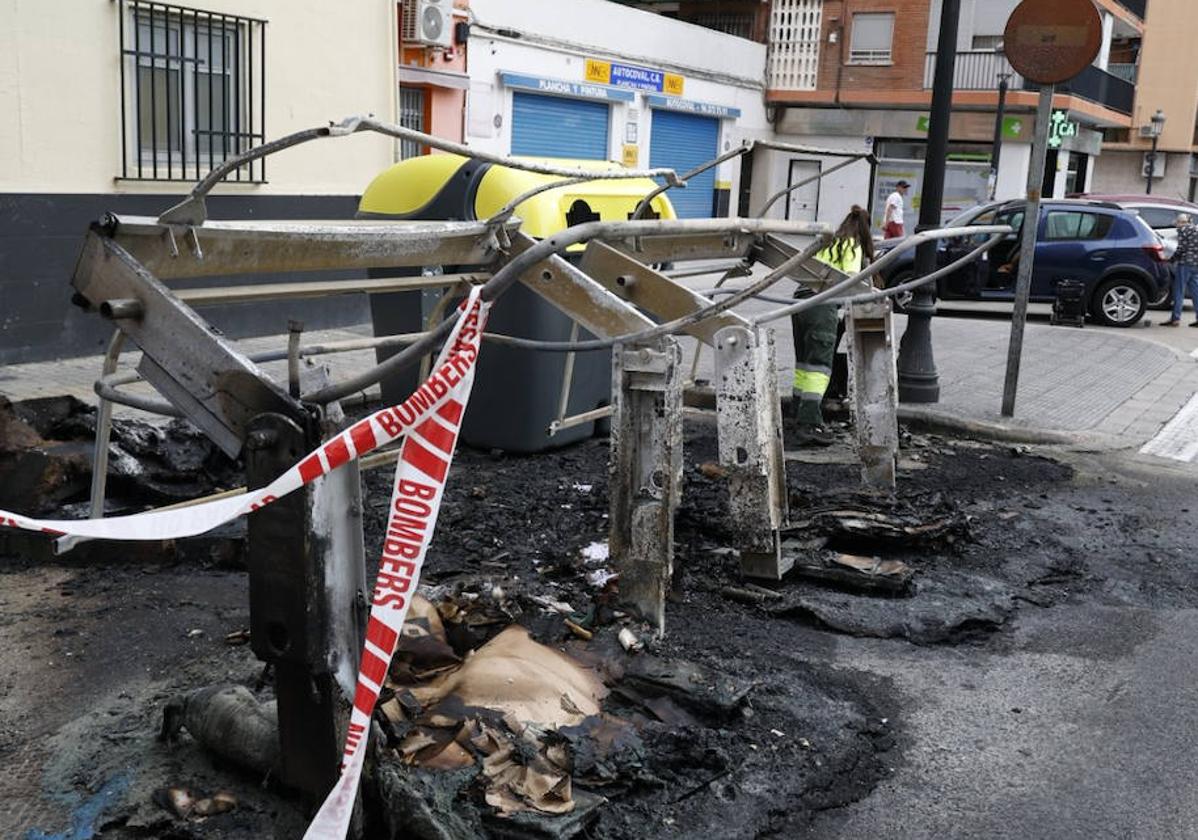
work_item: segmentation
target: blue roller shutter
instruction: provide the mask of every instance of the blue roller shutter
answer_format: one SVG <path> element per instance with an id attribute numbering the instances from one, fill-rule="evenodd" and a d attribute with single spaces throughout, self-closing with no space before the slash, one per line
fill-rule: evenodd
<path id="1" fill-rule="evenodd" d="M 516 155 L 608 160 L 610 107 L 607 103 L 518 92 L 513 92 L 512 153 Z"/>
<path id="2" fill-rule="evenodd" d="M 718 119 L 655 108 L 652 113 L 650 163 L 652 168 L 663 167 L 673 168 L 680 174 L 718 157 L 719 125 Z M 684 218 L 709 218 L 713 213 L 715 189 L 715 168 L 690 180 L 685 189 L 673 189 L 668 194 L 678 216 Z"/>

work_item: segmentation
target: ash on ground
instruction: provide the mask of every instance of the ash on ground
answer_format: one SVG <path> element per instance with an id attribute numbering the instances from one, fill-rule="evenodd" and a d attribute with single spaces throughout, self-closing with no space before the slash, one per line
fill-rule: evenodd
<path id="1" fill-rule="evenodd" d="M 843 634 L 907 639 L 915 645 L 999 646 L 1020 611 L 1087 595 L 1100 585 L 1089 527 L 1055 513 L 1093 495 L 1068 466 L 1025 448 L 907 435 L 896 495 L 863 494 L 846 431 L 833 449 L 788 454 L 791 519 L 797 526 L 787 539 L 801 566 L 782 583 L 742 581 L 726 522 L 726 485 L 716 462 L 715 426 L 700 416 L 687 423 L 684 500 L 677 521 L 675 570 L 664 639 L 621 606 L 617 579 L 607 554 L 607 441 L 598 439 L 530 457 L 465 450 L 458 454 L 422 579 L 433 635 L 396 658 L 376 719 L 374 771 L 363 784 L 369 837 L 754 837 L 793 834 L 821 811 L 862 799 L 903 760 L 903 699 L 883 677 L 837 665 L 836 642 Z M 271 682 L 244 645 L 248 616 L 246 579 L 235 552 L 28 562 L 10 548 L 3 562 L 3 692 L 0 701 L 0 760 L 21 771 L 0 786 L 0 824 L 44 838 L 75 824 L 106 838 L 298 836 L 311 810 L 271 783 L 271 773 L 208 747 L 185 727 L 171 742 L 157 738 L 165 706 L 205 685 L 240 685 L 256 705 L 271 700 Z M 562 695 L 556 728 L 533 727 L 476 699 L 466 702 L 468 664 L 495 650 L 528 663 L 558 657 L 593 677 L 590 689 Z M 377 556 L 391 486 L 386 470 L 365 478 L 367 557 Z M 1139 537 L 1112 520 L 1107 550 Z M 28 695 L 31 685 L 55 701 L 49 709 Z M 119 505 L 144 503 L 119 486 Z M 79 492 L 56 498 L 59 504 L 79 503 Z"/>

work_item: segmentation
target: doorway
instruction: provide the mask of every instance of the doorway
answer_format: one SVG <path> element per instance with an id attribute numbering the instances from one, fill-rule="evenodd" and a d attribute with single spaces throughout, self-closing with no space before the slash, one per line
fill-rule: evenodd
<path id="1" fill-rule="evenodd" d="M 788 186 L 793 186 L 805 180 L 811 179 L 809 183 L 790 192 L 786 206 L 786 220 L 814 222 L 817 216 L 820 190 L 820 180 L 816 177 L 820 174 L 822 165 L 820 161 L 793 159 L 790 163 Z"/>

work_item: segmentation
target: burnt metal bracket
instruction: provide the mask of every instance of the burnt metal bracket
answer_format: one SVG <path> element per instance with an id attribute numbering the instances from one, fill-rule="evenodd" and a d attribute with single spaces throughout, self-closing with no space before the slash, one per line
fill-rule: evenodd
<path id="1" fill-rule="evenodd" d="M 779 581 L 793 564 L 793 557 L 782 556 L 780 530 L 787 525 L 788 505 L 781 423 L 781 406 L 776 379 L 774 335 L 771 329 L 730 326 L 715 333 L 715 366 L 718 436 L 720 462 L 729 474 L 729 519 L 737 539 L 742 575 Z"/>
<path id="2" fill-rule="evenodd" d="M 534 266 L 520 279 L 523 284 L 588 331 L 600 336 L 614 336 L 651 328 L 655 323 L 618 298 L 593 277 L 561 256 L 554 256 Z M 515 257 L 537 244 L 526 234 L 518 234 L 512 238 L 512 249 L 502 262 Z"/>
<path id="3" fill-rule="evenodd" d="M 482 265 L 492 260 L 498 252 L 496 232 L 480 222 L 420 221 L 382 219 L 316 220 L 209 221 L 198 227 L 174 229 L 148 217 L 108 215 L 99 227 L 106 237 L 114 240 L 149 271 L 162 280 L 197 277 L 271 273 L 295 274 L 313 271 L 426 266 L 431 265 Z M 513 220 L 496 229 L 505 236 L 515 233 L 520 222 Z M 176 232 L 187 239 L 188 248 L 177 247 Z"/>
<path id="4" fill-rule="evenodd" d="M 613 294 L 662 321 L 670 321 L 690 314 L 711 305 L 712 301 L 611 246 L 595 241 L 588 245 L 580 265 L 581 270 L 596 280 Z M 689 327 L 684 331 L 707 344 L 713 343 L 714 333 L 724 326 L 748 326 L 749 322 L 738 314 L 728 311 Z"/>
<path id="5" fill-rule="evenodd" d="M 683 372 L 680 349 L 676 340 L 666 339 L 648 346 L 618 346 L 613 354 L 613 411 L 610 466 L 610 551 L 616 569 L 620 574 L 620 596 L 663 633 L 665 629 L 665 597 L 672 577 L 674 520 L 682 489 L 682 394 Z"/>
<path id="6" fill-rule="evenodd" d="M 896 366 L 891 305 L 888 299 L 848 306 L 847 327 L 853 413 L 858 452 L 862 467 L 862 480 L 867 487 L 892 493 L 896 485 L 896 464 L 899 445 L 897 413 L 898 406 Z"/>
<path id="7" fill-rule="evenodd" d="M 368 604 L 366 586 L 359 470 L 356 462 L 350 462 L 307 486 L 252 513 L 248 520 L 251 644 L 256 656 L 273 666 L 278 709 L 282 782 L 320 802 L 337 779 L 351 706 Z M 264 486 L 321 442 L 318 429 L 303 429 L 284 416 L 264 413 L 250 422 L 246 444 L 246 477 L 251 488 Z"/>
<path id="8" fill-rule="evenodd" d="M 117 326 L 144 351 L 138 371 L 231 457 L 238 457 L 251 419 L 262 413 L 281 414 L 302 425 L 308 421 L 304 407 L 266 377 L 259 368 L 220 336 L 219 332 L 179 299 L 120 245 L 94 228 L 88 233 L 72 282 L 78 294 L 91 309 L 112 312 L 115 301 L 119 312 L 139 310 L 138 317 L 113 319 Z"/>

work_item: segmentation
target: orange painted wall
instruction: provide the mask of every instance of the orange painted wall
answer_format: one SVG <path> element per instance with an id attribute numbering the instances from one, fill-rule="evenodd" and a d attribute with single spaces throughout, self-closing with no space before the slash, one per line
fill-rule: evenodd
<path id="1" fill-rule="evenodd" d="M 433 86 L 423 86 L 426 92 L 425 126 L 427 132 L 443 138 L 459 142 L 463 141 L 463 117 L 465 110 L 466 99 L 464 91 Z M 400 64 L 430 69 L 466 73 L 468 48 L 466 44 L 456 44 L 452 50 L 446 50 L 415 45 L 406 45 L 402 42 L 403 20 L 402 3 L 397 3 L 397 14 Z M 454 8 L 464 10 L 469 8 L 468 0 L 455 0 Z M 455 14 L 455 23 L 466 18 Z"/>

